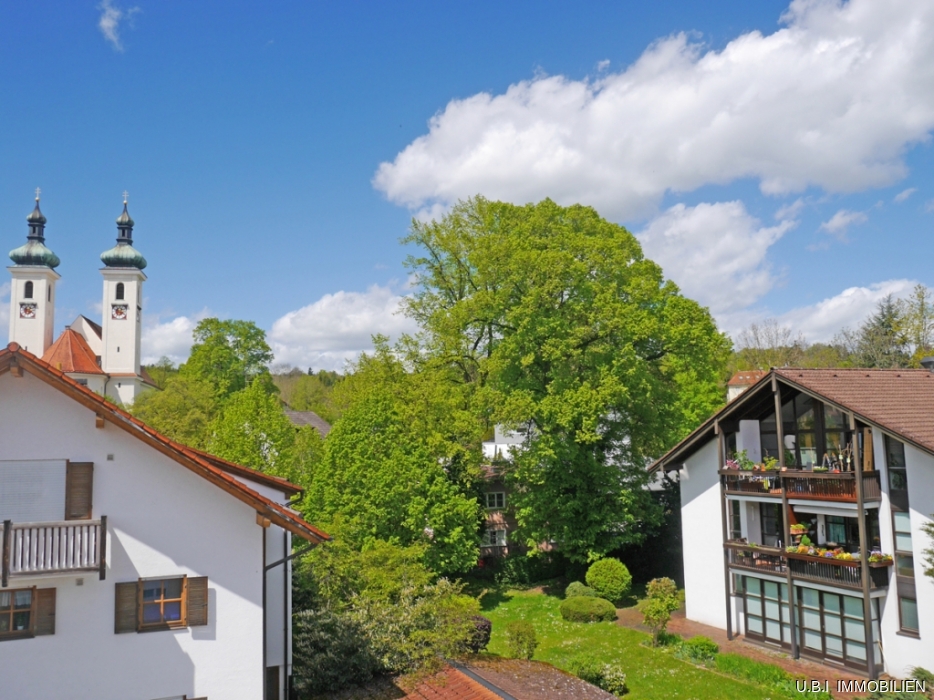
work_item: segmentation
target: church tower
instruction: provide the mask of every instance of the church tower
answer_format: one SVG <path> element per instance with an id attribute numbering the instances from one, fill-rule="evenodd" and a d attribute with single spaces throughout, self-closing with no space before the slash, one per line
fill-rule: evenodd
<path id="1" fill-rule="evenodd" d="M 14 265 L 8 268 L 12 276 L 11 300 L 9 324 L 9 341 L 17 343 L 31 353 L 41 358 L 53 341 L 55 285 L 60 276 L 54 269 L 60 264 L 59 258 L 45 245 L 44 228 L 47 221 L 39 207 L 39 192 L 37 188 L 34 211 L 27 217 L 29 228 L 26 244 L 8 253 Z"/>
<path id="2" fill-rule="evenodd" d="M 142 287 L 146 277 L 142 271 L 146 266 L 146 260 L 132 245 L 132 234 L 134 223 L 128 213 L 126 192 L 123 211 L 117 221 L 118 234 L 116 246 L 105 252 L 100 256 L 105 266 L 101 271 L 103 278 L 103 308 L 101 369 L 109 376 L 107 393 L 125 404 L 130 404 L 143 389 L 140 360 L 142 297 Z"/>

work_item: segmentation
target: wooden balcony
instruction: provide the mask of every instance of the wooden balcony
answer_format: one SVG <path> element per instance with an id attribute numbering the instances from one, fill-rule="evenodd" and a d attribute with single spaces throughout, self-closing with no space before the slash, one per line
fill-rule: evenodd
<path id="1" fill-rule="evenodd" d="M 723 477 L 724 489 L 727 494 L 769 496 L 780 498 L 784 492 L 789 499 L 801 499 L 857 503 L 856 478 L 862 478 L 864 502 L 878 501 L 882 498 L 879 471 L 857 472 L 818 472 L 799 470 L 773 471 L 743 471 L 724 469 L 718 472 Z"/>
<path id="2" fill-rule="evenodd" d="M 15 523 L 4 520 L 2 547 L 2 587 L 7 587 L 10 578 L 29 577 L 77 572 L 98 572 L 101 580 L 105 579 L 107 518 L 103 516 L 100 520 L 76 520 L 34 523 Z"/>
<path id="3" fill-rule="evenodd" d="M 790 567 L 792 581 L 819 583 L 858 591 L 862 589 L 862 569 L 860 560 L 843 560 L 788 553 L 782 549 L 734 543 L 725 543 L 724 547 L 728 552 L 730 569 L 776 574 L 784 576 Z M 891 562 L 869 564 L 870 580 L 870 590 L 887 588 L 889 581 L 888 569 L 892 566 Z"/>

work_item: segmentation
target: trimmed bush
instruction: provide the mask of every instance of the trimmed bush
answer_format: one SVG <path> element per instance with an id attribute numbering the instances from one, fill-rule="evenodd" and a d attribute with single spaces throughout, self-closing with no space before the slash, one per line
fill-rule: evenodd
<path id="1" fill-rule="evenodd" d="M 680 607 L 677 587 L 674 581 L 668 578 L 660 578 L 651 580 L 647 586 L 647 597 L 639 602 L 639 608 L 643 614 L 644 624 L 651 628 L 653 635 L 653 646 L 659 646 L 661 636 L 665 631 L 672 612 Z"/>
<path id="2" fill-rule="evenodd" d="M 619 666 L 611 664 L 605 664 L 591 657 L 587 656 L 573 661 L 570 668 L 571 672 L 579 678 L 619 697 L 627 693 L 626 676 Z"/>
<path id="3" fill-rule="evenodd" d="M 586 574 L 585 578 L 587 585 L 593 589 L 599 597 L 607 599 L 615 605 L 620 605 L 629 594 L 632 581 L 632 577 L 626 566 L 616 559 L 607 558 L 598 561 L 591 565 Z"/>
<path id="4" fill-rule="evenodd" d="M 577 622 L 611 621 L 616 619 L 616 608 L 611 602 L 602 598 L 582 596 L 568 598 L 561 603 L 559 610 L 562 618 L 568 621 Z"/>
<path id="5" fill-rule="evenodd" d="M 719 653 L 719 647 L 714 641 L 707 637 L 702 635 L 698 635 L 684 642 L 682 646 L 682 650 L 685 656 L 693 660 L 702 662 L 711 660 Z"/>
<path id="6" fill-rule="evenodd" d="M 329 610 L 307 610 L 294 614 L 293 619 L 294 675 L 295 688 L 301 693 L 310 695 L 334 692 L 350 685 L 367 683 L 379 669 L 378 661 L 370 651 L 361 630 L 348 616 L 335 613 Z"/>
<path id="7" fill-rule="evenodd" d="M 492 628 L 492 622 L 488 619 L 480 615 L 474 615 L 472 619 L 474 623 L 474 628 L 467 646 L 474 653 L 478 653 L 484 650 L 487 646 L 490 640 Z"/>
<path id="8" fill-rule="evenodd" d="M 578 597 L 598 597 L 596 592 L 591 588 L 578 581 L 575 581 L 568 585 L 565 591 L 565 598 Z"/>
<path id="9" fill-rule="evenodd" d="M 510 621 L 505 628 L 506 643 L 510 654 L 513 658 L 526 659 L 531 659 L 538 644 L 538 642 L 534 628 L 532 624 L 526 621 Z"/>

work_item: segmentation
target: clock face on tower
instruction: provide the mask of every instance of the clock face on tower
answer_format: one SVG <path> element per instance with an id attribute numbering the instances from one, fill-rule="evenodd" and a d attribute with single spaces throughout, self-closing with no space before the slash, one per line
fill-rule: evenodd
<path id="1" fill-rule="evenodd" d="M 26 319 L 34 319 L 36 316 L 37 305 L 34 303 L 20 303 L 20 317 Z"/>
<path id="2" fill-rule="evenodd" d="M 123 304 L 118 305 L 112 305 L 112 319 L 117 320 L 125 320 L 127 317 L 127 305 Z"/>

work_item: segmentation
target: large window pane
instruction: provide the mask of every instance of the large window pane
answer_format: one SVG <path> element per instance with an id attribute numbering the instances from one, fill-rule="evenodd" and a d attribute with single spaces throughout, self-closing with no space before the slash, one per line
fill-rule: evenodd
<path id="1" fill-rule="evenodd" d="M 844 611 L 847 616 L 854 617 L 862 620 L 864 616 L 863 604 L 861 599 L 850 596 L 844 596 Z"/>
<path id="2" fill-rule="evenodd" d="M 818 590 L 807 588 L 800 588 L 802 605 L 813 608 L 820 608 L 819 592 Z"/>
<path id="3" fill-rule="evenodd" d="M 763 625 L 762 618 L 753 616 L 747 616 L 747 627 L 749 631 L 755 633 L 759 634 L 763 634 Z"/>
<path id="4" fill-rule="evenodd" d="M 895 538 L 896 546 L 896 550 L 901 551 L 909 552 L 913 551 L 912 538 L 910 534 L 896 534 Z"/>
<path id="5" fill-rule="evenodd" d="M 823 595 L 824 609 L 829 612 L 839 614 L 841 611 L 840 596 L 833 594 L 824 593 Z"/>
<path id="6" fill-rule="evenodd" d="M 761 600 L 747 595 L 746 602 L 746 606 L 747 614 L 754 615 L 760 617 L 762 616 L 762 607 Z"/>
<path id="7" fill-rule="evenodd" d="M 825 635 L 826 652 L 828 656 L 843 657 L 843 647 L 842 638 L 827 634 L 829 635 Z"/>
<path id="8" fill-rule="evenodd" d="M 863 642 L 865 641 L 865 630 L 863 622 L 850 619 L 844 620 L 845 636 L 848 640 Z"/>
<path id="9" fill-rule="evenodd" d="M 764 581 L 764 594 L 766 598 L 774 600 L 778 600 L 778 586 L 775 582 L 769 581 Z"/>
<path id="10" fill-rule="evenodd" d="M 893 519 L 894 529 L 896 533 L 906 533 L 910 535 L 911 529 L 910 514 L 906 512 L 893 512 Z"/>
<path id="11" fill-rule="evenodd" d="M 902 628 L 915 631 L 919 630 L 919 625 L 917 605 L 917 601 L 909 598 L 899 598 L 901 617 L 901 622 Z"/>
<path id="12" fill-rule="evenodd" d="M 887 461 L 887 466 L 891 468 L 904 468 L 906 465 L 903 443 L 886 436 L 885 442 Z"/>
<path id="13" fill-rule="evenodd" d="M 745 577 L 746 585 L 746 589 L 749 593 L 758 595 L 762 592 L 760 587 L 761 583 L 759 579 L 752 577 Z"/>
<path id="14" fill-rule="evenodd" d="M 847 428 L 844 414 L 842 411 L 830 405 L 824 404 L 824 420 L 825 426 L 828 431 L 833 430 L 843 430 Z"/>
<path id="15" fill-rule="evenodd" d="M 766 619 L 766 637 L 777 641 L 781 641 L 781 628 L 780 623 Z"/>
<path id="16" fill-rule="evenodd" d="M 779 606 L 777 602 L 770 600 L 765 600 L 765 617 L 769 619 L 775 620 L 779 620 Z"/>
<path id="17" fill-rule="evenodd" d="M 800 393 L 796 398 L 794 404 L 795 404 L 796 422 L 798 431 L 814 431 L 816 427 L 814 404 L 812 397 Z"/>
<path id="18" fill-rule="evenodd" d="M 800 466 L 807 467 L 820 466 L 818 459 L 818 451 L 816 434 L 812 432 L 798 432 L 798 447 L 800 458 Z"/>
<path id="19" fill-rule="evenodd" d="M 866 649 L 865 644 L 847 641 L 847 657 L 859 661 L 866 661 Z"/>
<path id="20" fill-rule="evenodd" d="M 905 469 L 889 469 L 889 478 L 890 488 L 894 490 L 907 490 L 907 474 Z"/>
<path id="21" fill-rule="evenodd" d="M 819 632 L 821 629 L 821 619 L 819 613 L 808 609 L 803 609 L 803 624 L 806 629 L 814 630 Z"/>
<path id="22" fill-rule="evenodd" d="M 828 634 L 832 634 L 838 636 L 842 636 L 842 631 L 841 620 L 838 616 L 827 614 L 824 619 L 824 624 L 825 630 Z"/>
<path id="23" fill-rule="evenodd" d="M 807 629 L 804 633 L 804 644 L 807 648 L 821 652 L 822 650 L 822 641 L 820 631 L 814 632 Z"/>
<path id="24" fill-rule="evenodd" d="M 913 556 L 897 554 L 895 558 L 896 560 L 896 570 L 898 575 L 906 577 L 914 577 L 914 569 Z"/>

